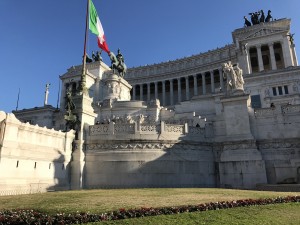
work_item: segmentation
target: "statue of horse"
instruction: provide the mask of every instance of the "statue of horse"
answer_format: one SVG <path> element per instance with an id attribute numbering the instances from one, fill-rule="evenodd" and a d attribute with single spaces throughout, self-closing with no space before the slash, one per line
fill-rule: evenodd
<path id="1" fill-rule="evenodd" d="M 124 77 L 125 74 L 127 70 L 127 66 L 125 65 L 124 60 L 121 54 L 118 54 L 119 58 L 118 56 L 117 58 L 113 52 L 109 52 L 109 54 L 108 54 L 110 58 L 111 62 L 111 68 L 115 74 L 115 70 L 117 70 L 120 76 L 123 77 Z"/>

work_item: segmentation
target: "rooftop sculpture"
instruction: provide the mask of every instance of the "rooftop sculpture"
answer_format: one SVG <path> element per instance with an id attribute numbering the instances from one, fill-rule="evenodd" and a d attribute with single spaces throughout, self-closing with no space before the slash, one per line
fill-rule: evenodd
<path id="1" fill-rule="evenodd" d="M 259 10 L 261 11 L 253 12 L 249 13 L 249 14 L 251 17 L 251 22 L 248 20 L 246 16 L 244 16 L 244 26 L 246 27 L 250 26 L 255 25 L 266 22 L 269 22 L 274 19 L 273 18 L 271 15 L 271 10 L 268 10 L 268 13 L 266 18 L 263 10 Z"/>

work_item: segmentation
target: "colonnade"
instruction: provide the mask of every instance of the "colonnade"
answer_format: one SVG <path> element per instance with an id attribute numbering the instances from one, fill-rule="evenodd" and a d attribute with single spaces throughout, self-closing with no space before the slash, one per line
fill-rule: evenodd
<path id="1" fill-rule="evenodd" d="M 289 45 L 288 40 L 284 39 L 278 42 L 274 42 L 263 44 L 259 44 L 251 46 L 247 46 L 246 50 L 247 64 L 249 74 L 263 71 L 280 69 L 288 67 L 294 65 Z"/>
<path id="2" fill-rule="evenodd" d="M 182 77 L 174 77 L 155 81 L 151 81 L 144 83 L 136 84 L 132 84 L 132 100 L 136 100 L 149 101 L 153 99 L 159 99 L 163 106 L 169 105 L 173 105 L 182 101 L 190 100 L 193 96 L 211 94 L 215 93 L 215 89 L 218 88 L 218 92 L 224 90 L 224 84 L 222 72 L 222 68 L 217 69 L 205 72 L 201 72 L 196 74 Z"/>

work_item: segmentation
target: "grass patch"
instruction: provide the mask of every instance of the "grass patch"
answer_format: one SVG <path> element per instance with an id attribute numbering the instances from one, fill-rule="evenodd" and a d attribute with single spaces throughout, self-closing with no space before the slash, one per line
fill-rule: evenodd
<path id="1" fill-rule="evenodd" d="M 225 209 L 213 211 L 209 211 L 192 213 L 186 213 L 175 215 L 165 215 L 150 217 L 137 218 L 114 221 L 101 222 L 93 223 L 88 223 L 89 225 L 118 224 L 128 224 L 132 225 L 143 224 L 169 225 L 178 224 L 182 225 L 189 224 L 219 224 L 217 225 L 230 224 L 234 225 L 236 224 L 240 225 L 249 224 L 266 225 L 283 224 L 287 225 L 300 224 L 300 203 L 285 203 L 283 204 L 268 205 L 258 206 L 254 206 L 238 208 Z"/>
<path id="2" fill-rule="evenodd" d="M 39 194 L 8 196 L 0 196 L 0 210 L 7 209 L 32 209 L 51 214 L 62 212 L 68 213 L 83 212 L 99 213 L 117 210 L 121 208 L 130 209 L 130 208 L 153 207 L 178 206 L 183 205 L 194 205 L 202 203 L 221 201 L 226 201 L 251 198 L 255 199 L 262 198 L 271 198 L 279 196 L 300 195 L 300 193 L 278 192 L 249 191 L 245 190 L 219 189 L 215 188 L 156 188 L 152 189 L 113 189 L 91 190 L 56 192 L 52 192 Z"/>

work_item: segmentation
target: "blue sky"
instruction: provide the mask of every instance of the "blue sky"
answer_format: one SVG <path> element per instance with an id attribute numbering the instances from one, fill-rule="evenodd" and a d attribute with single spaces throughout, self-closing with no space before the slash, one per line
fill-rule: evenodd
<path id="1" fill-rule="evenodd" d="M 93 0 L 104 29 L 110 51 L 116 52 L 119 47 L 123 53 L 127 67 L 134 67 L 149 64 L 158 63 L 197 54 L 223 46 L 232 42 L 231 32 L 235 29 L 243 27 L 243 15 L 262 9 L 266 12 L 270 8 L 273 18 L 292 18 L 292 31 L 295 35 L 296 50 L 300 42 L 300 22 L 299 18 L 300 0 L 294 0 L 225 0 L 125 0 Z M 20 87 L 19 109 L 43 106 L 45 83 L 51 83 L 48 103 L 56 107 L 59 82 L 59 75 L 63 75 L 70 66 L 80 64 L 83 50 L 86 4 L 86 0 L 0 0 L 0 44 L 1 48 L 0 65 L 1 84 L 0 93 L 0 110 L 10 112 L 16 108 L 17 96 Z M 89 33 L 87 50 L 90 55 L 93 50 L 98 51 L 95 35 Z M 109 65 L 109 58 L 103 53 L 104 62 Z"/>

